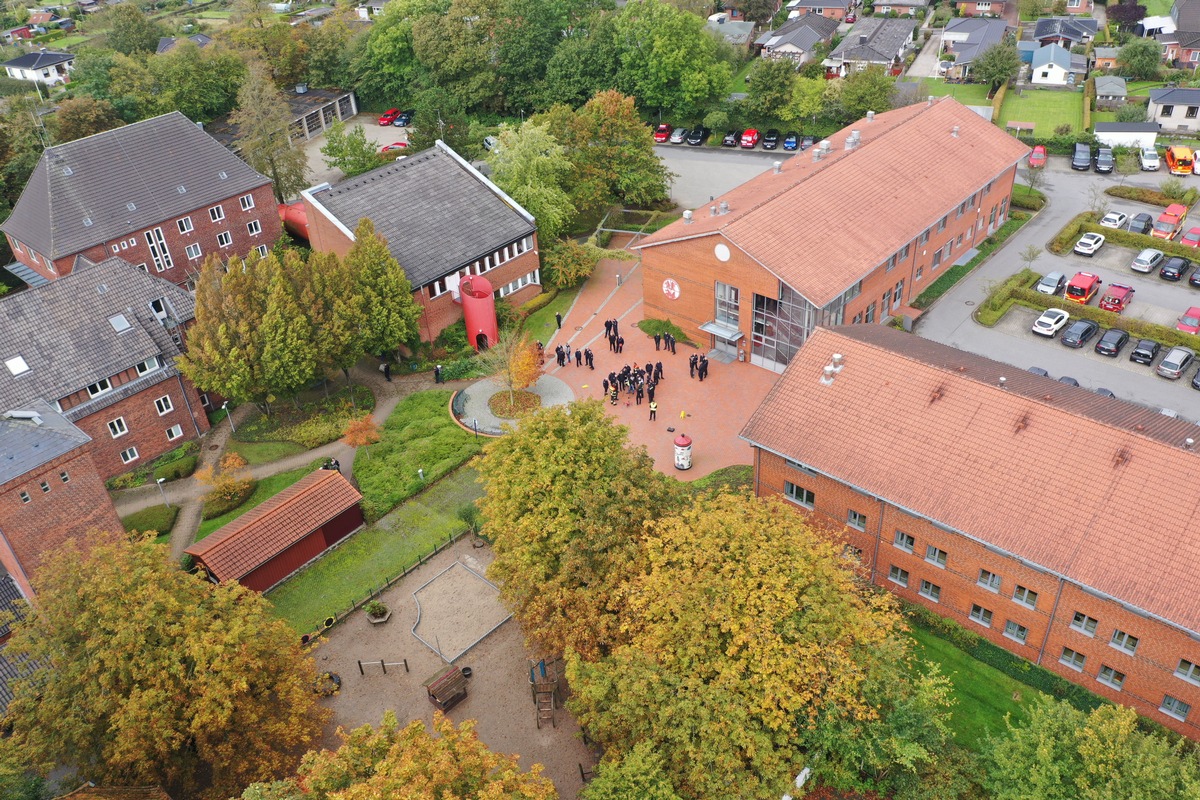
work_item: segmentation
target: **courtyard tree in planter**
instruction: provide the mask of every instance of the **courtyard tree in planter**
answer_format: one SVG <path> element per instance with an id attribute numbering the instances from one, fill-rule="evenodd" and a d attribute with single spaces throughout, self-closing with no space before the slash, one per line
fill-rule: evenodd
<path id="1" fill-rule="evenodd" d="M 391 612 L 387 605 L 378 600 L 371 600 L 364 605 L 363 608 L 370 622 L 378 624 L 387 621 L 390 616 Z"/>

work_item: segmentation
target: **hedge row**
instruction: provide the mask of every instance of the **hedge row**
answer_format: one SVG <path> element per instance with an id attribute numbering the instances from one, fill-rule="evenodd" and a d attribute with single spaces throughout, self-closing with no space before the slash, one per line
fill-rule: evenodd
<path id="1" fill-rule="evenodd" d="M 1008 84 L 1006 80 L 995 93 L 992 100 L 993 119 L 999 120 L 1003 103 L 1007 93 Z"/>
<path id="2" fill-rule="evenodd" d="M 1056 255 L 1062 255 L 1072 249 L 1083 229 L 1085 223 L 1094 222 L 1096 216 L 1090 211 L 1085 211 L 1070 220 L 1050 242 L 1047 246 L 1047 250 Z"/>
<path id="3" fill-rule="evenodd" d="M 250 498 L 257 486 L 257 481 L 250 479 L 245 479 L 228 494 L 213 497 L 213 492 L 205 498 L 202 508 L 202 518 L 207 521 L 221 516 L 241 506 Z"/>
<path id="4" fill-rule="evenodd" d="M 197 465 L 197 456 L 193 454 L 161 465 L 154 470 L 153 476 L 156 481 L 160 479 L 168 481 L 174 481 L 192 475 Z"/>
<path id="5" fill-rule="evenodd" d="M 523 317 L 528 316 L 540 310 L 546 306 L 556 298 L 559 292 L 558 288 L 551 286 L 546 286 L 542 292 L 521 306 L 518 310 Z"/>
<path id="6" fill-rule="evenodd" d="M 1181 198 L 1173 198 L 1159 190 L 1141 187 L 1129 186 L 1115 186 L 1105 189 L 1105 194 L 1115 197 L 1163 207 L 1176 203 L 1182 203 L 1190 207 L 1195 204 L 1200 197 L 1200 190 L 1191 187 Z"/>
<path id="7" fill-rule="evenodd" d="M 1092 126 L 1091 118 L 1092 110 L 1092 105 L 1096 97 L 1095 86 L 1095 77 L 1089 77 L 1084 84 L 1084 97 L 1082 113 L 1082 126 L 1083 130 L 1091 130 Z"/>
<path id="8" fill-rule="evenodd" d="M 1027 187 L 1022 184 L 1016 184 L 1013 188 L 1011 199 L 1011 207 L 1034 211 L 1039 211 L 1044 207 L 1047 201 L 1045 195 L 1038 190 Z"/>
<path id="9" fill-rule="evenodd" d="M 1089 220 L 1081 224 L 1081 230 L 1088 232 L 1097 232 L 1103 234 L 1106 238 L 1106 243 L 1124 246 L 1139 250 L 1146 248 L 1152 248 L 1160 250 L 1169 255 L 1175 255 L 1194 260 L 1198 254 L 1197 248 L 1190 247 L 1173 241 L 1156 238 L 1148 235 L 1133 233 L 1126 230 L 1117 230 L 1103 227 L 1093 221 Z"/>
<path id="10" fill-rule="evenodd" d="M 1013 294 L 1018 289 L 1031 287 L 1040 277 L 1027 267 L 1009 277 L 993 290 L 978 308 L 975 315 L 976 321 L 983 325 L 990 327 L 995 325 L 1002 318 L 1014 301 Z"/>

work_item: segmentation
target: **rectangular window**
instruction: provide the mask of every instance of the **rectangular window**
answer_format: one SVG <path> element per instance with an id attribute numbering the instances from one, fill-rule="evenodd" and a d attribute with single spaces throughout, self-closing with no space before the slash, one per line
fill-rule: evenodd
<path id="1" fill-rule="evenodd" d="M 1001 578 L 1000 576 L 985 569 L 981 569 L 977 583 L 987 589 L 994 592 L 998 592 L 1001 585 Z"/>
<path id="2" fill-rule="evenodd" d="M 1185 117 L 1189 119 L 1194 119 L 1197 117 L 1197 113 L 1200 107 L 1194 106 L 1188 106 L 1185 113 Z"/>
<path id="3" fill-rule="evenodd" d="M 1070 627 L 1089 636 L 1094 636 L 1098 625 L 1098 620 L 1092 618 L 1081 612 L 1075 612 Z"/>
<path id="4" fill-rule="evenodd" d="M 914 537 L 901 531 L 897 530 L 894 537 L 894 546 L 906 552 L 911 553 L 913 552 L 915 541 Z"/>
<path id="5" fill-rule="evenodd" d="M 1122 687 L 1127 675 L 1103 664 L 1097 677 L 1098 681 L 1119 691 Z"/>
<path id="6" fill-rule="evenodd" d="M 247 211 L 252 209 L 256 206 L 252 195 L 248 194 L 240 197 L 239 200 L 240 206 L 243 211 Z"/>
<path id="7" fill-rule="evenodd" d="M 897 256 L 900 261 L 904 261 L 908 259 L 911 251 L 911 245 L 906 243 Z"/>
<path id="8" fill-rule="evenodd" d="M 784 493 L 789 499 L 810 510 L 814 508 L 814 495 L 812 491 L 796 485 L 785 480 L 784 485 Z"/>
<path id="9" fill-rule="evenodd" d="M 989 194 L 991 191 L 995 181 L 989 181 L 986 185 L 983 191 L 984 194 Z"/>
<path id="10" fill-rule="evenodd" d="M 970 619 L 986 627 L 990 627 L 992 619 L 992 612 L 977 604 L 973 604 L 970 614 Z"/>
<path id="11" fill-rule="evenodd" d="M 187 234 L 193 230 L 193 225 L 189 216 L 177 220 L 177 226 L 180 234 Z"/>
<path id="12" fill-rule="evenodd" d="M 897 261 L 897 257 L 894 253 L 888 260 L 885 264 L 885 271 L 890 271 L 896 267 Z"/>
<path id="13" fill-rule="evenodd" d="M 185 251 L 187 257 L 191 260 L 200 259 L 202 252 L 200 245 L 196 243 L 191 243 L 186 246 Z"/>
<path id="14" fill-rule="evenodd" d="M 90 397 L 95 397 L 111 390 L 111 385 L 108 379 L 102 379 L 86 388 Z"/>
<path id="15" fill-rule="evenodd" d="M 819 473 L 814 469 L 797 461 L 790 459 L 785 459 L 785 463 L 789 468 L 797 470 L 816 477 Z"/>
<path id="16" fill-rule="evenodd" d="M 1019 585 L 1014 589 L 1013 600 L 1031 608 L 1036 608 L 1038 593 L 1025 587 Z"/>
<path id="17" fill-rule="evenodd" d="M 923 267 L 918 267 L 915 274 L 915 280 L 918 281 L 922 279 L 923 273 Z"/>
<path id="18" fill-rule="evenodd" d="M 69 483 L 70 479 L 69 473 L 66 471 L 61 471 L 59 476 L 62 483 Z"/>
<path id="19" fill-rule="evenodd" d="M 965 212 L 967 205 L 967 201 L 963 201 L 957 209 L 956 214 L 956 219 L 962 216 Z"/>
<path id="20" fill-rule="evenodd" d="M 266 257 L 268 253 L 268 247 L 265 245 L 259 245 L 254 249 L 260 257 Z"/>
<path id="21" fill-rule="evenodd" d="M 738 288 L 718 281 L 715 285 L 715 316 L 717 321 L 736 327 L 740 318 L 740 294 Z"/>
<path id="22" fill-rule="evenodd" d="M 947 225 L 948 219 L 948 214 L 939 221 L 937 228 L 937 232 L 941 232 L 945 230 Z"/>
<path id="23" fill-rule="evenodd" d="M 940 601 L 940 595 L 941 587 L 926 580 L 922 580 L 920 586 L 919 594 L 936 603 Z"/>
<path id="24" fill-rule="evenodd" d="M 942 568 L 945 568 L 948 556 L 947 552 L 932 545 L 928 545 L 925 560 L 930 563 Z"/>
<path id="25" fill-rule="evenodd" d="M 222 232 L 218 234 L 217 239 L 218 245 L 222 248 L 226 248 L 232 245 L 232 240 L 230 232 Z"/>
<path id="26" fill-rule="evenodd" d="M 145 233 L 146 242 L 153 262 L 158 273 L 173 268 L 173 261 L 167 248 L 164 236 L 161 228 L 155 228 Z"/>
<path id="27" fill-rule="evenodd" d="M 130 447 L 120 453 L 120 457 L 123 463 L 127 464 L 138 459 L 139 455 L 136 447 Z"/>
<path id="28" fill-rule="evenodd" d="M 165 415 L 173 410 L 173 404 L 169 395 L 158 397 L 155 401 L 155 406 L 159 416 Z"/>
<path id="29" fill-rule="evenodd" d="M 1181 659 L 1174 674 L 1183 679 L 1196 684 L 1200 684 L 1200 666 L 1185 659 Z"/>
<path id="30" fill-rule="evenodd" d="M 218 222 L 224 219 L 225 217 L 222 205 L 217 205 L 209 209 L 210 219 L 213 222 Z"/>
<path id="31" fill-rule="evenodd" d="M 851 527 L 861 530 L 865 530 L 866 522 L 866 517 L 865 515 L 853 510 L 849 510 L 848 513 L 847 524 Z"/>
<path id="32" fill-rule="evenodd" d="M 42 493 L 48 493 L 52 490 L 49 482 L 45 481 L 41 481 L 40 486 Z"/>
<path id="33" fill-rule="evenodd" d="M 1165 695 L 1159 710 L 1168 715 L 1182 721 L 1186 719 L 1190 711 L 1190 704 L 1169 695 Z"/>
<path id="34" fill-rule="evenodd" d="M 889 574 L 889 580 L 901 586 L 906 587 L 908 586 L 909 578 L 909 572 L 894 565 L 890 567 Z"/>
<path id="35" fill-rule="evenodd" d="M 1131 654 L 1135 653 L 1139 642 L 1138 638 L 1120 630 L 1114 630 L 1110 643 L 1111 646 Z"/>
<path id="36" fill-rule="evenodd" d="M 1008 638 L 1012 639 L 1020 643 L 1024 644 L 1028 634 L 1028 629 L 1024 626 L 1017 623 L 1009 619 L 1006 623 L 1004 635 Z"/>
<path id="37" fill-rule="evenodd" d="M 257 220 L 252 220 L 246 225 L 248 234 L 255 237 L 261 233 L 261 223 Z"/>
<path id="38" fill-rule="evenodd" d="M 125 421 L 123 417 L 119 417 L 113 420 L 112 420 L 107 423 L 112 438 L 118 438 L 128 433 L 128 430 Z"/>
<path id="39" fill-rule="evenodd" d="M 931 234 L 930 229 L 926 229 L 921 235 L 919 240 L 919 244 L 923 245 L 928 243 Z"/>
<path id="40" fill-rule="evenodd" d="M 177 424 L 166 430 L 166 436 L 169 441 L 173 441 L 183 435 L 182 426 Z"/>
<path id="41" fill-rule="evenodd" d="M 118 244 L 113 244 L 111 247 L 114 254 L 119 252 L 120 249 Z"/>
<path id="42" fill-rule="evenodd" d="M 933 255 L 931 270 L 936 270 L 941 263 L 942 259 L 942 250 L 939 248 Z"/>
<path id="43" fill-rule="evenodd" d="M 870 324 L 875 321 L 876 313 L 876 304 L 872 303 L 866 310 L 864 320 L 866 324 Z"/>
<path id="44" fill-rule="evenodd" d="M 160 365 L 157 357 L 156 356 L 136 365 L 136 370 L 139 376 L 158 369 Z"/>
<path id="45" fill-rule="evenodd" d="M 31 497 L 27 491 L 22 491 L 18 493 L 23 504 L 31 503 Z"/>
<path id="46" fill-rule="evenodd" d="M 1072 649 L 1064 647 L 1059 662 L 1072 669 L 1078 671 L 1082 671 L 1086 662 L 1086 656 Z"/>

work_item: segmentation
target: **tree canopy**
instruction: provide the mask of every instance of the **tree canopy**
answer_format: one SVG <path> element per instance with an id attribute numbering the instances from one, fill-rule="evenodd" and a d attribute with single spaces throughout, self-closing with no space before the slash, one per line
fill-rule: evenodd
<path id="1" fill-rule="evenodd" d="M 990 47 L 977 57 L 971 67 L 971 73 L 973 77 L 993 87 L 998 86 L 1017 76 L 1020 68 L 1020 57 L 1014 44 L 1006 42 L 1000 42 Z"/>
<path id="2" fill-rule="evenodd" d="M 289 107 L 262 67 L 257 65 L 250 72 L 238 93 L 237 108 L 231 115 L 230 121 L 238 126 L 237 143 L 241 157 L 255 170 L 271 178 L 276 199 L 282 203 L 308 186 L 308 166 L 304 151 L 292 145 L 288 135 L 292 119 Z"/>
<path id="3" fill-rule="evenodd" d="M 539 239 L 548 244 L 557 239 L 574 220 L 576 210 L 566 187 L 573 166 L 565 155 L 565 148 L 549 133 L 548 126 L 529 120 L 517 128 L 503 125 L 498 138 L 499 146 L 489 153 L 488 161 L 492 167 L 492 180 L 537 219 Z"/>
<path id="4" fill-rule="evenodd" d="M 1156 40 L 1136 38 L 1119 48 L 1117 61 L 1124 74 L 1133 79 L 1150 80 L 1159 77 L 1162 65 L 1162 53 L 1161 46 Z"/>
<path id="5" fill-rule="evenodd" d="M 327 167 L 339 169 L 348 178 L 362 174 L 382 165 L 384 161 L 377 151 L 375 143 L 367 139 L 365 132 L 361 125 L 355 125 L 348 133 L 344 123 L 336 120 L 326 132 L 326 143 L 320 149 Z"/>
<path id="6" fill-rule="evenodd" d="M 421 310 L 412 294 L 413 289 L 402 267 L 390 253 L 383 238 L 375 232 L 374 226 L 369 218 L 362 218 L 355 231 L 355 241 L 345 258 L 346 267 L 356 280 L 355 290 L 363 304 L 360 333 L 362 350 L 369 354 L 386 354 L 394 352 L 402 343 L 417 336 Z"/>

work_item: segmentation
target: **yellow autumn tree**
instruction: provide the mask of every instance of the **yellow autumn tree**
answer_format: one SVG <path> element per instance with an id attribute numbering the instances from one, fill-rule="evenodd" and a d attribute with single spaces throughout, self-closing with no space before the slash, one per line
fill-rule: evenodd
<path id="1" fill-rule="evenodd" d="M 515 392 L 526 389 L 536 383 L 541 374 L 541 365 L 536 346 L 526 333 L 515 334 L 506 333 L 490 348 L 480 353 L 479 358 L 481 364 L 496 377 L 509 392 L 509 401 L 513 404 Z"/>

